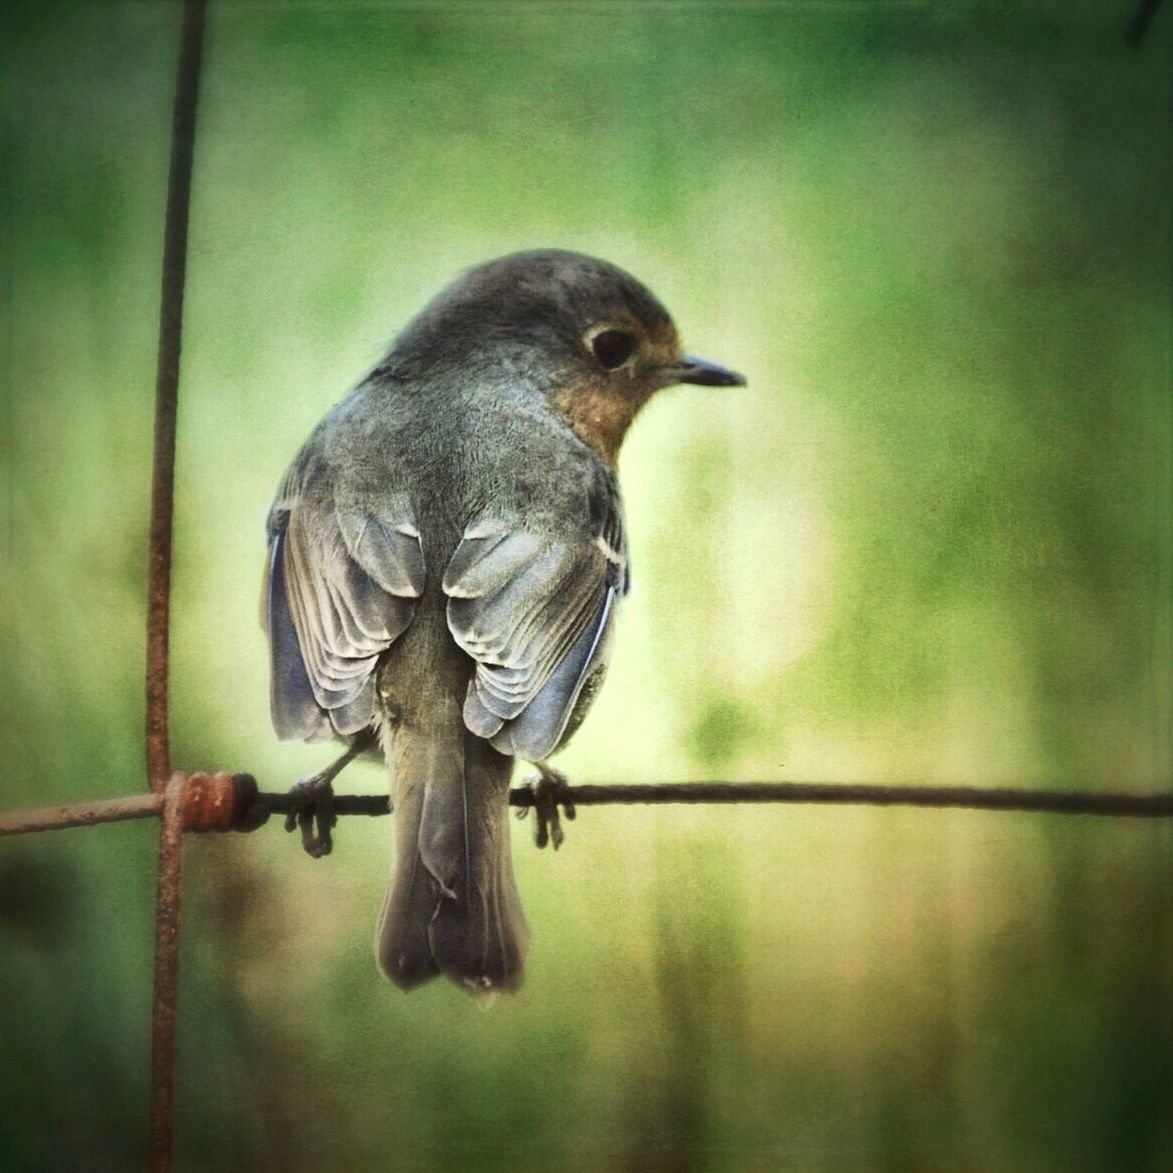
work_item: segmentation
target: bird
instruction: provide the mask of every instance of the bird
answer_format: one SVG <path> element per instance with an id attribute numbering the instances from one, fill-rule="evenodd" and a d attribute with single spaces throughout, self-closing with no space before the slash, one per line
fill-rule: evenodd
<path id="1" fill-rule="evenodd" d="M 407 991 L 440 974 L 473 994 L 519 989 L 529 936 L 510 859 L 509 780 L 517 757 L 535 763 L 545 780 L 561 778 L 547 761 L 576 731 L 604 681 L 618 610 L 632 582 L 617 465 L 620 446 L 635 416 L 656 392 L 671 385 L 742 386 L 742 374 L 684 352 L 671 315 L 645 285 L 614 264 L 578 253 L 547 249 L 514 253 L 465 270 L 404 327 L 382 360 L 317 425 L 285 474 L 268 516 L 262 615 L 270 650 L 270 708 L 276 736 L 283 740 L 341 740 L 348 748 L 336 764 L 301 784 L 297 817 L 311 855 L 328 852 L 332 778 L 357 754 L 381 753 L 388 768 L 395 837 L 390 880 L 375 936 L 376 960 L 387 979 Z"/>

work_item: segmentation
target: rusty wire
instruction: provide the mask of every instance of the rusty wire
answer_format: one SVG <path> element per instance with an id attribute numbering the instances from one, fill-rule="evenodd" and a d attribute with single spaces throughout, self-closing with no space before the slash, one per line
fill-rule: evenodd
<path id="1" fill-rule="evenodd" d="M 164 793 L 0 815 L 0 837 L 162 814 L 156 925 L 156 990 L 152 1055 L 152 1107 L 151 1149 L 153 1169 L 168 1169 L 173 1089 L 175 1000 L 182 836 L 185 831 L 252 831 L 265 824 L 273 814 L 307 816 L 305 798 L 290 792 L 260 792 L 252 775 L 220 773 L 173 774 Z M 612 804 L 714 804 L 771 803 L 928 808 L 1138 818 L 1173 818 L 1173 791 L 1144 794 L 1079 792 L 1059 790 L 792 782 L 715 782 L 570 786 L 558 776 L 510 789 L 509 801 L 522 817 L 535 810 L 535 844 L 557 848 L 565 841 L 561 818 L 575 819 L 577 807 Z M 392 812 L 387 795 L 332 795 L 326 830 L 338 815 L 384 816 Z M 296 821 L 288 817 L 285 828 L 292 830 Z"/>
<path id="2" fill-rule="evenodd" d="M 161 794 L 152 791 L 146 794 L 138 794 L 127 797 L 55 806 L 0 814 L 0 837 L 43 831 L 95 825 L 101 823 L 155 817 L 161 812 L 164 800 Z"/>
<path id="3" fill-rule="evenodd" d="M 154 974 L 154 994 L 152 1006 L 151 1079 L 149 1143 L 149 1168 L 160 1173 L 170 1169 L 173 1145 L 175 1044 L 179 958 L 179 920 L 181 899 L 183 816 L 186 779 L 181 773 L 171 777 L 164 788 L 156 894 Z"/>
<path id="4" fill-rule="evenodd" d="M 174 475 L 179 376 L 192 165 L 206 4 L 206 0 L 185 0 L 173 110 L 171 149 L 164 232 L 155 407 L 153 467 L 149 543 L 146 697 L 146 748 L 148 780 L 152 789 L 162 790 L 170 774 L 168 711 L 168 664 Z"/>
<path id="5" fill-rule="evenodd" d="M 1032 789 L 797 782 L 741 782 L 717 781 L 684 783 L 553 785 L 546 794 L 555 805 L 569 808 L 615 804 L 717 804 L 766 803 L 934 808 L 1135 818 L 1173 818 L 1173 792 L 1125 793 Z M 259 792 L 251 774 L 176 774 L 185 780 L 183 829 L 190 831 L 254 830 L 274 815 L 286 815 L 298 809 L 302 801 L 289 792 Z M 156 793 L 109 800 L 57 806 L 0 815 L 0 837 L 157 816 L 164 808 L 164 798 Z M 381 816 L 391 813 L 387 795 L 335 795 L 331 803 L 336 816 Z M 521 813 L 544 804 L 541 792 L 525 785 L 510 789 L 509 802 Z"/>
<path id="6" fill-rule="evenodd" d="M 164 1173 L 171 1168 L 174 1124 L 175 1035 L 182 852 L 184 779 L 180 776 L 170 777 L 168 686 L 170 595 L 175 449 L 187 243 L 196 118 L 207 0 L 184 0 L 173 111 L 162 264 L 149 547 L 145 747 L 148 783 L 153 792 L 165 795 L 159 838 L 155 930 L 148 1165 L 156 1173 Z"/>

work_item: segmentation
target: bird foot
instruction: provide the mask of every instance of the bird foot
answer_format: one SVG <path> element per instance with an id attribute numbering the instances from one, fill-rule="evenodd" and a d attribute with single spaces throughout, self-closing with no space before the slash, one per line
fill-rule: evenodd
<path id="1" fill-rule="evenodd" d="M 303 847 L 312 858 L 319 858 L 332 852 L 332 829 L 337 821 L 334 804 L 333 780 L 352 760 L 378 743 L 374 729 L 366 729 L 353 736 L 345 752 L 327 767 L 295 784 L 288 793 L 290 808 L 286 815 L 285 828 L 288 833 L 300 827 Z"/>
<path id="2" fill-rule="evenodd" d="M 291 805 L 286 815 L 285 828 L 288 833 L 300 828 L 303 849 L 313 858 L 320 858 L 332 852 L 332 829 L 338 820 L 334 810 L 334 794 L 332 786 L 333 773 L 328 769 L 300 781 L 290 788 L 288 795 Z"/>
<path id="3" fill-rule="evenodd" d="M 532 808 L 536 815 L 535 842 L 538 848 L 543 848 L 550 842 L 556 851 L 564 841 L 559 806 L 563 809 L 567 820 L 572 820 L 577 816 L 565 775 L 541 763 L 535 763 L 538 773 L 525 779 L 522 784 L 532 792 Z M 518 818 L 526 818 L 531 807 L 523 807 L 518 813 Z"/>

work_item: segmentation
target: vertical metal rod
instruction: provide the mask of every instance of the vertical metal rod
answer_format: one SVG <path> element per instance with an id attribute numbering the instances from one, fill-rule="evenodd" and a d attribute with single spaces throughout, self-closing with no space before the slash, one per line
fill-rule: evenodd
<path id="1" fill-rule="evenodd" d="M 176 774 L 166 784 L 159 840 L 155 930 L 155 953 L 152 1027 L 149 1167 L 152 1173 L 167 1173 L 171 1166 L 174 1125 L 174 1085 L 176 1006 L 179 952 L 179 925 L 182 871 L 183 811 L 186 781 L 182 774 Z"/>
<path id="2" fill-rule="evenodd" d="M 173 112 L 170 166 L 164 237 L 156 393 L 150 535 L 146 689 L 146 750 L 148 779 L 152 789 L 161 790 L 170 774 L 168 718 L 168 654 L 175 438 L 191 178 L 206 0 L 185 0 Z"/>
<path id="3" fill-rule="evenodd" d="M 149 557 L 145 748 L 150 789 L 166 791 L 159 843 L 155 933 L 155 962 L 152 1024 L 149 1165 L 153 1173 L 167 1173 L 171 1166 L 174 1118 L 175 1029 L 182 852 L 184 778 L 170 775 L 168 712 L 168 666 L 175 440 L 190 196 L 197 105 L 207 0 L 184 0 L 173 117 L 163 250 L 155 414 Z"/>

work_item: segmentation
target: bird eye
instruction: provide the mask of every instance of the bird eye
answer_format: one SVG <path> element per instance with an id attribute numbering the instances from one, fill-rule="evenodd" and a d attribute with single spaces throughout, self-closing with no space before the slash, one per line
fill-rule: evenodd
<path id="1" fill-rule="evenodd" d="M 591 349 L 597 361 L 605 370 L 614 370 L 622 366 L 635 351 L 636 341 L 633 335 L 625 331 L 612 329 L 600 331 L 590 342 Z"/>

